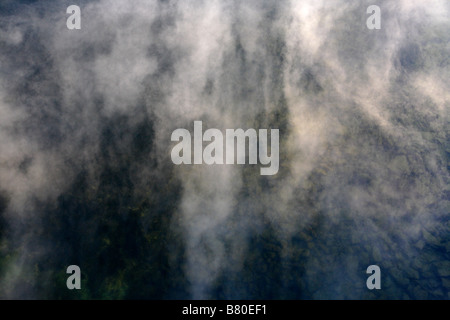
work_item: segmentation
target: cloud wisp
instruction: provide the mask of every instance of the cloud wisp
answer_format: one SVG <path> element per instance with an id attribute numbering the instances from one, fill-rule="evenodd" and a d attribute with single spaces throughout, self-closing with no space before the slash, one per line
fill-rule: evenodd
<path id="1" fill-rule="evenodd" d="M 447 1 L 377 1 L 382 13 L 381 30 L 368 30 L 366 7 L 376 3 L 344 1 L 138 1 L 101 0 L 80 2 L 82 25 L 81 30 L 66 29 L 66 7 L 72 3 L 35 3 L 5 2 L 0 9 L 0 298 L 40 297 L 42 288 L 52 297 L 55 269 L 75 263 L 64 259 L 79 259 L 81 270 L 88 269 L 91 297 L 103 297 L 94 284 L 118 294 L 144 281 L 164 298 L 299 298 L 406 299 L 449 298 L 449 140 L 450 76 L 449 55 L 450 6 Z M 259 165 L 173 165 L 171 133 L 179 127 L 192 131 L 195 121 L 202 121 L 204 129 L 279 129 L 279 170 L 274 176 L 260 176 Z M 372 264 L 380 265 L 384 279 L 382 294 L 365 288 L 365 269 Z M 123 261 L 114 255 L 129 241 L 136 244 Z M 126 226 L 142 231 L 142 236 L 121 234 Z M 117 281 L 126 271 L 137 275 L 135 281 Z M 93 280 L 96 271 L 105 273 L 105 282 Z M 148 273 L 139 271 L 138 263 L 150 265 Z M 66 258 L 54 258 L 57 252 L 70 252 Z M 116 237 L 115 249 L 107 242 Z M 105 221 L 123 221 L 113 226 Z M 102 264 L 97 270 L 92 261 Z"/>

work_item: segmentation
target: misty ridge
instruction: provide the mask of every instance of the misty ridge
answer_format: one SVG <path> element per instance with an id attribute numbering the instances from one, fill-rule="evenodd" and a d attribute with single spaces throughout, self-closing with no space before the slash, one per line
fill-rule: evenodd
<path id="1" fill-rule="evenodd" d="M 316 1 L 226 0 L 199 1 L 141 0 L 0 1 L 0 299 L 450 299 L 450 188 L 449 184 L 450 34 L 450 2 L 443 0 Z M 171 135 L 178 127 L 193 132 L 194 121 L 202 121 L 204 130 L 215 128 L 223 133 L 230 128 L 279 129 L 279 168 L 275 175 L 260 175 L 260 165 L 212 165 L 175 165 L 171 158 Z M 81 290 L 66 289 L 66 267 L 77 264 L 81 270 Z M 381 268 L 381 290 L 366 289 L 366 268 L 374 264 Z M 81 30 L 68 30 L 66 8 L 73 3 L 81 7 Z M 366 25 L 368 6 L 377 4 L 381 9 L 381 30 L 369 30 Z"/>

